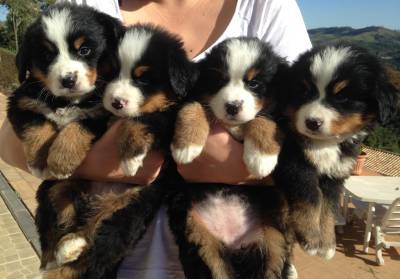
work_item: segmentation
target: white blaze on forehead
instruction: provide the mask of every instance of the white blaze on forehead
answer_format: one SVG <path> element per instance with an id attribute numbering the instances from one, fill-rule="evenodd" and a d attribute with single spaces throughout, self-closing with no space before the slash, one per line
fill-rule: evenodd
<path id="1" fill-rule="evenodd" d="M 255 62 L 258 58 L 261 51 L 260 47 L 256 41 L 243 41 L 238 39 L 234 39 L 229 41 L 227 45 L 227 56 L 228 68 L 230 76 L 232 80 L 237 79 L 242 80 L 246 72 Z"/>
<path id="2" fill-rule="evenodd" d="M 71 25 L 70 12 L 66 8 L 62 10 L 52 10 L 48 16 L 43 16 L 43 23 L 47 38 L 56 45 L 59 51 L 60 55 L 68 55 L 68 46 L 66 38 L 72 27 Z"/>
<path id="3" fill-rule="evenodd" d="M 121 68 L 120 77 L 126 78 L 130 78 L 132 67 L 142 56 L 146 49 L 152 35 L 152 34 L 144 30 L 128 30 L 121 42 L 119 48 L 119 58 L 121 62 Z"/>
<path id="4" fill-rule="evenodd" d="M 316 54 L 312 59 L 310 70 L 313 76 L 321 98 L 326 95 L 325 90 L 326 87 L 334 77 L 336 71 L 338 67 L 346 61 L 351 55 L 351 51 L 349 47 L 328 47 L 321 52 Z"/>

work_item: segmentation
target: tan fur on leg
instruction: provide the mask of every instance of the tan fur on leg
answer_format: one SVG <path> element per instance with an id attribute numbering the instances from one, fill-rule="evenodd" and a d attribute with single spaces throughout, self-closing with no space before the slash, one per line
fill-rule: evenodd
<path id="1" fill-rule="evenodd" d="M 47 162 L 50 172 L 55 177 L 61 179 L 69 177 L 83 161 L 91 147 L 92 141 L 95 136 L 84 128 L 78 123 L 74 122 L 69 124 L 63 129 L 62 129 L 50 148 Z"/>
<path id="2" fill-rule="evenodd" d="M 281 143 L 281 136 L 278 128 L 275 122 L 263 117 L 258 117 L 245 124 L 244 131 L 244 148 L 243 159 L 249 171 L 258 178 L 263 178 L 269 175 L 274 169 L 277 164 Z"/>
<path id="3" fill-rule="evenodd" d="M 172 154 L 176 162 L 181 163 L 189 163 L 200 154 L 206 142 L 210 128 L 206 113 L 200 103 L 196 102 L 192 102 L 184 106 L 178 113 L 175 128 L 175 132 L 172 144 L 171 145 Z"/>
<path id="4" fill-rule="evenodd" d="M 202 225 L 200 220 L 194 211 L 189 211 L 187 219 L 187 227 L 188 241 L 197 244 L 199 247 L 199 255 L 210 269 L 214 279 L 227 279 L 231 278 L 229 270 L 224 261 L 221 257 L 220 253 L 221 245 L 220 241 L 211 235 L 206 228 Z"/>
<path id="5" fill-rule="evenodd" d="M 125 174 L 129 176 L 134 176 L 139 168 L 143 165 L 143 160 L 147 153 L 151 148 L 153 144 L 154 140 L 154 136 L 148 131 L 148 128 L 145 124 L 131 120 L 126 120 L 121 124 L 120 131 L 120 137 L 118 143 L 118 147 L 119 153 L 121 160 L 121 167 Z"/>
<path id="6" fill-rule="evenodd" d="M 30 127 L 24 133 L 21 140 L 24 148 L 24 150 L 28 165 L 33 172 L 38 171 L 38 176 L 40 176 L 39 173 L 43 171 L 47 166 L 47 158 L 50 147 L 56 136 L 57 132 L 54 126 L 49 122 L 45 122 L 43 125 Z"/>
<path id="7" fill-rule="evenodd" d="M 285 248 L 287 244 L 285 241 L 284 235 L 276 229 L 272 227 L 265 227 L 264 232 L 264 243 L 261 245 L 265 247 L 267 256 L 266 270 L 265 277 L 266 279 L 281 278 L 281 274 L 283 270 L 286 257 L 287 256 Z"/>

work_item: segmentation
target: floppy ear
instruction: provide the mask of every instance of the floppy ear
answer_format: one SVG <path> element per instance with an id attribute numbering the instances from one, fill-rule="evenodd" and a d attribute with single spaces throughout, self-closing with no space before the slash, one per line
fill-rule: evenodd
<path id="1" fill-rule="evenodd" d="M 188 60 L 183 50 L 179 51 L 170 51 L 168 59 L 169 61 L 169 73 L 170 83 L 178 99 L 181 100 L 186 97 L 189 92 L 193 87 L 198 75 L 197 67 L 195 63 Z"/>
<path id="2" fill-rule="evenodd" d="M 378 109 L 379 113 L 378 116 L 378 120 L 380 124 L 384 124 L 391 120 L 399 111 L 399 99 L 400 95 L 399 90 L 397 90 L 395 86 L 388 80 L 386 73 L 382 73 L 377 82 L 376 86 L 375 97 L 378 105 Z"/>
<path id="3" fill-rule="evenodd" d="M 124 28 L 120 20 L 101 12 L 98 12 L 97 20 L 103 27 L 105 31 L 106 38 L 108 45 L 117 44 L 118 42 L 118 38 L 120 38 L 124 32 Z"/>
<path id="4" fill-rule="evenodd" d="M 16 64 L 18 71 L 18 78 L 21 83 L 26 80 L 28 74 L 26 73 L 30 70 L 31 64 L 31 47 L 29 47 L 29 39 L 27 34 L 26 34 L 16 56 Z"/>

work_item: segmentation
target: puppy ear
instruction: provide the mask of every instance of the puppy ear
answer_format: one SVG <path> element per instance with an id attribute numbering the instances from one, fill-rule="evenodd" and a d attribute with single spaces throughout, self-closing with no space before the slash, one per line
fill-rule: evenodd
<path id="1" fill-rule="evenodd" d="M 30 47 L 28 34 L 27 32 L 20 47 L 17 53 L 16 58 L 16 64 L 18 71 L 18 78 L 21 83 L 26 80 L 29 71 L 31 66 L 31 58 L 32 60 L 31 53 L 31 47 Z"/>
<path id="2" fill-rule="evenodd" d="M 398 112 L 399 108 L 399 103 L 400 93 L 398 89 L 388 80 L 386 73 L 382 73 L 377 82 L 376 87 L 375 93 L 375 97 L 378 107 L 379 114 L 378 115 L 378 121 L 380 124 L 384 124 L 391 120 Z"/>
<path id="3" fill-rule="evenodd" d="M 124 28 L 120 20 L 101 12 L 98 12 L 97 21 L 103 26 L 108 44 L 113 43 L 117 44 L 119 39 L 122 35 L 124 31 Z"/>
<path id="4" fill-rule="evenodd" d="M 169 73 L 170 83 L 178 99 L 180 100 L 186 97 L 189 92 L 192 88 L 197 78 L 198 74 L 197 65 L 193 62 L 189 61 L 187 57 L 183 50 L 179 51 L 170 51 L 169 56 Z"/>

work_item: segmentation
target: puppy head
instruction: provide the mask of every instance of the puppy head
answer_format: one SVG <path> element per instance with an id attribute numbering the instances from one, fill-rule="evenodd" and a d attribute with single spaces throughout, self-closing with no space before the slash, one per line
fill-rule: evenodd
<path id="1" fill-rule="evenodd" d="M 228 125 L 239 125 L 249 121 L 256 117 L 261 111 L 268 107 L 272 108 L 275 98 L 276 89 L 274 85 L 277 78 L 280 74 L 281 68 L 285 67 L 286 63 L 273 52 L 270 46 L 254 38 L 233 38 L 225 41 L 215 47 L 199 65 L 200 75 L 196 88 L 199 94 L 204 96 L 215 116 L 224 123 Z"/>
<path id="2" fill-rule="evenodd" d="M 118 21 L 89 7 L 64 4 L 52 6 L 28 28 L 16 60 L 19 73 L 19 78 L 22 83 L 27 77 L 27 72 L 34 78 L 41 81 L 55 96 L 71 97 L 75 98 L 83 95 L 93 90 L 98 77 L 99 62 L 104 60 L 104 55 L 117 40 L 118 33 L 122 27 Z"/>
<path id="3" fill-rule="evenodd" d="M 171 105 L 178 100 L 185 97 L 195 75 L 195 70 L 194 66 L 187 58 L 182 46 L 182 42 L 167 32 L 149 25 L 139 25 L 128 28 L 119 43 L 118 50 L 119 69 L 118 75 L 107 85 L 103 99 L 104 107 L 119 117 L 132 117 L 139 116 L 145 113 L 151 113 L 157 111 L 164 111 Z"/>
<path id="4" fill-rule="evenodd" d="M 340 142 L 376 121 L 385 122 L 394 114 L 396 108 L 398 93 L 388 80 L 384 71 L 377 58 L 370 54 L 364 49 L 350 45 L 338 44 L 338 45 L 316 48 L 302 55 L 292 67 L 292 81 L 293 86 L 287 99 L 292 118 L 293 126 L 301 134 L 309 138 L 317 140 L 331 140 Z"/>

